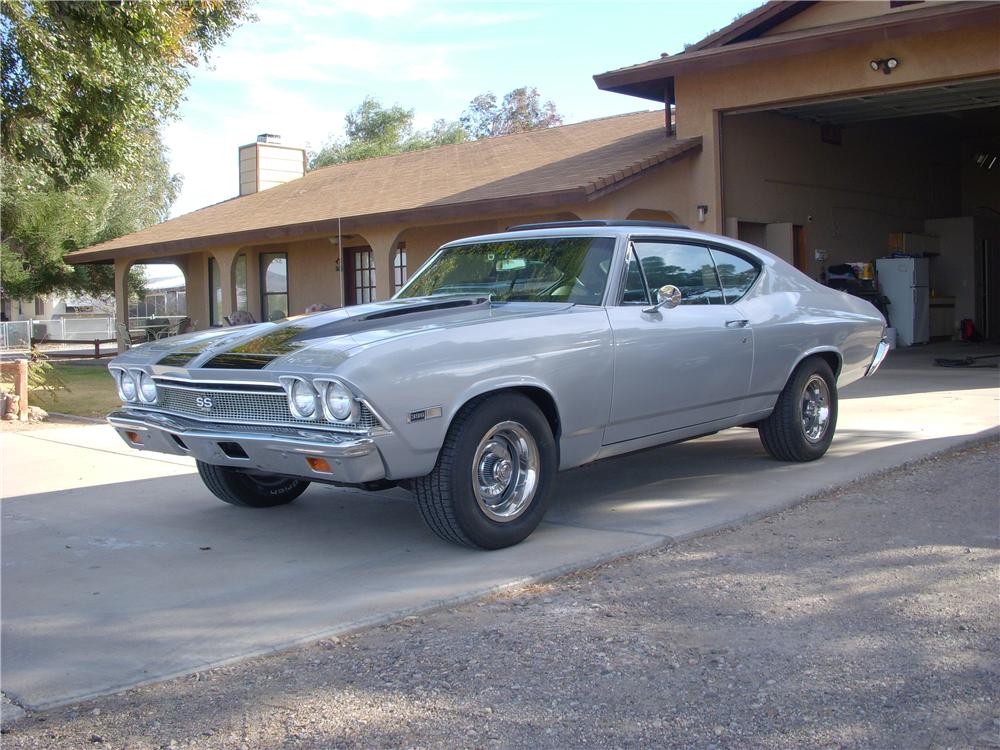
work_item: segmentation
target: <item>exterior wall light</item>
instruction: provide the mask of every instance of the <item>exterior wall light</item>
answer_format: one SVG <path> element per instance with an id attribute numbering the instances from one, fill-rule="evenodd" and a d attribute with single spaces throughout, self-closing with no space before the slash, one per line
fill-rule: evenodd
<path id="1" fill-rule="evenodd" d="M 894 57 L 889 57 L 891 58 L 872 60 L 870 62 L 870 66 L 873 71 L 877 71 L 881 70 L 884 74 L 889 75 L 899 64 L 899 60 Z"/>
<path id="2" fill-rule="evenodd" d="M 697 206 L 698 217 L 698 221 L 702 223 L 705 222 L 708 212 L 708 206 L 703 204 Z"/>

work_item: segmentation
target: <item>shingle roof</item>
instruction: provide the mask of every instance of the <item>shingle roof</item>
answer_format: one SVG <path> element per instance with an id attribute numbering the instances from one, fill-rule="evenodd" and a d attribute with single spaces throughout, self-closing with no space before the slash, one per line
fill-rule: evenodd
<path id="1" fill-rule="evenodd" d="M 91 262 L 140 253 L 163 254 L 219 245 L 279 240 L 310 232 L 334 230 L 340 217 L 343 229 L 386 222 L 427 220 L 470 215 L 478 211 L 543 208 L 573 201 L 580 202 L 615 187 L 632 176 L 700 149 L 701 138 L 679 140 L 666 134 L 663 110 L 616 116 L 569 125 L 322 168 L 289 183 L 257 193 L 215 204 L 123 237 L 75 252 L 67 257 L 68 262 Z"/>

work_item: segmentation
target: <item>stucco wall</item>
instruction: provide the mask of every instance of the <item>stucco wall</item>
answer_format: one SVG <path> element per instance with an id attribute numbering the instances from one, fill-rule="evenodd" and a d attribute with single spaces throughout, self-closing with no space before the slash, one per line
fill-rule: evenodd
<path id="1" fill-rule="evenodd" d="M 888 0 L 825 0 L 796 15 L 787 21 L 765 32 L 763 36 L 771 36 L 788 32 L 891 14 L 904 13 L 921 8 L 922 3 L 891 8 Z M 935 0 L 936 4 L 946 4 L 955 0 Z"/>
<path id="2" fill-rule="evenodd" d="M 769 60 L 678 76 L 675 82 L 677 107 L 676 122 L 679 137 L 703 136 L 703 151 L 692 162 L 692 203 L 710 205 L 708 228 L 721 232 L 724 226 L 724 216 L 733 214 L 731 210 L 719 211 L 718 203 L 721 199 L 721 171 L 718 158 L 719 114 L 724 111 L 763 107 L 803 100 L 833 98 L 844 95 L 867 94 L 923 84 L 1000 74 L 1000 53 L 997 46 L 1000 24 L 982 26 L 855 45 L 775 60 Z M 890 75 L 871 71 L 869 60 L 897 56 L 901 65 Z"/>
<path id="3" fill-rule="evenodd" d="M 335 308 L 342 304 L 341 275 L 337 271 L 337 262 L 340 252 L 337 246 L 330 243 L 325 237 L 288 243 L 280 247 L 257 248 L 261 252 L 287 251 L 288 255 L 289 314 L 302 313 L 310 304 L 323 303 Z"/>
<path id="4" fill-rule="evenodd" d="M 199 329 L 207 328 L 210 324 L 209 308 L 208 275 L 208 253 L 193 253 L 185 256 L 183 268 L 185 275 L 187 310 L 187 314 Z"/>

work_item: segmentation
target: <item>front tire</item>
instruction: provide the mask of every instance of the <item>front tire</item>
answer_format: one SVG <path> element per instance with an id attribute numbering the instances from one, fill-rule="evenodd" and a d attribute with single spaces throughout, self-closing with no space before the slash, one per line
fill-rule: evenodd
<path id="1" fill-rule="evenodd" d="M 428 475 L 414 480 L 412 486 L 421 515 L 432 531 L 445 540 L 466 546 L 488 549 L 497 549 L 517 544 L 533 532 L 545 514 L 557 463 L 555 440 L 546 418 L 532 401 L 519 393 L 503 393 L 473 400 L 457 414 L 449 430 L 434 470 Z"/>
<path id="2" fill-rule="evenodd" d="M 772 414 L 759 424 L 759 435 L 765 450 L 776 460 L 802 462 L 816 460 L 826 453 L 832 441 L 836 426 L 838 410 L 838 400 L 835 376 L 826 361 L 818 357 L 809 357 L 798 366 L 779 396 Z"/>
<path id="3" fill-rule="evenodd" d="M 228 504 L 244 507 L 262 508 L 279 506 L 290 503 L 300 496 L 309 485 L 309 481 L 264 474 L 251 474 L 229 468 L 196 461 L 198 472 L 207 488 L 217 497 Z"/>

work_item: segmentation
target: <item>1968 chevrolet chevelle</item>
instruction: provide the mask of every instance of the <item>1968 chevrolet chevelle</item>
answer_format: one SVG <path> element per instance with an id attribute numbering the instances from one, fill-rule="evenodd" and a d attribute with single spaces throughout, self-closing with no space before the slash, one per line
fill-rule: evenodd
<path id="1" fill-rule="evenodd" d="M 767 453 L 781 461 L 810 461 L 824 455 L 837 426 L 837 389 L 875 372 L 887 353 L 882 315 L 867 302 L 820 285 L 768 252 L 740 242 L 671 225 L 633 222 L 568 222 L 516 227 L 505 233 L 464 239 L 442 246 L 391 300 L 261 324 L 205 331 L 136 347 L 110 362 L 124 406 L 108 419 L 130 446 L 145 450 L 193 456 L 206 487 L 227 504 L 262 508 L 290 503 L 313 481 L 379 490 L 399 483 L 413 491 L 426 524 L 443 539 L 485 549 L 519 543 L 535 529 L 544 515 L 557 471 L 634 450 L 692 438 L 736 426 L 756 426 Z"/>

